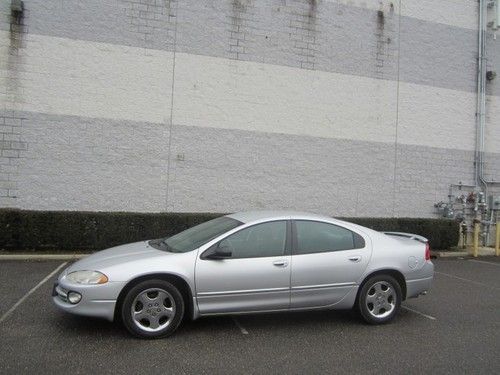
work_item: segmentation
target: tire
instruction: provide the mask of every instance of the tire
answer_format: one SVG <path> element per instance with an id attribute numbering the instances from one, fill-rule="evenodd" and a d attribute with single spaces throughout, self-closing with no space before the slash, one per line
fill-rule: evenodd
<path id="1" fill-rule="evenodd" d="M 360 291 L 357 307 L 363 319 L 370 324 L 382 324 L 390 322 L 400 310 L 402 295 L 401 288 L 398 282 L 391 276 L 382 274 L 371 277 L 364 283 Z"/>
<path id="2" fill-rule="evenodd" d="M 179 326 L 183 319 L 185 308 L 184 300 L 180 292 L 172 283 L 158 279 L 153 279 L 140 282 L 128 291 L 123 301 L 121 308 L 121 314 L 122 322 L 130 333 L 136 337 L 150 339 L 167 337 L 173 333 Z"/>

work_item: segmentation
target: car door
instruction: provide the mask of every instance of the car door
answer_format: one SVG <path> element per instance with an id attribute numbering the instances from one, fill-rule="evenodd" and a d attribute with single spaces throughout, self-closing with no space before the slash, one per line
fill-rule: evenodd
<path id="1" fill-rule="evenodd" d="M 196 297 L 200 313 L 205 314 L 289 309 L 290 300 L 290 269 L 291 225 L 289 221 L 281 220 L 261 223 L 244 228 L 226 237 L 198 256 L 195 273 Z M 222 249 L 227 257 L 222 259 L 210 259 L 209 255 L 218 249 Z"/>
<path id="2" fill-rule="evenodd" d="M 367 237 L 344 227 L 325 222 L 306 220 L 297 220 L 292 223 L 293 240 L 291 276 L 291 308 L 316 307 L 333 305 L 338 302 L 349 292 L 353 289 L 365 270 L 371 256 L 371 243 Z"/>

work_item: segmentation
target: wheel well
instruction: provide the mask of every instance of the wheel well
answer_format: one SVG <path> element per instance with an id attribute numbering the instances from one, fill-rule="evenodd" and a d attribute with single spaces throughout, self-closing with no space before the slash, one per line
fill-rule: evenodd
<path id="1" fill-rule="evenodd" d="M 121 309 L 123 301 L 125 297 L 129 290 L 139 283 L 146 280 L 157 279 L 167 281 L 171 283 L 178 288 L 183 298 L 185 306 L 185 317 L 192 317 L 194 308 L 193 303 L 192 293 L 190 288 L 188 284 L 182 277 L 170 274 L 157 273 L 155 274 L 150 274 L 141 276 L 129 281 L 121 291 L 118 297 L 115 309 L 114 316 L 115 321 L 121 318 Z"/>
<path id="2" fill-rule="evenodd" d="M 405 278 L 404 277 L 402 273 L 396 270 L 390 269 L 385 269 L 381 270 L 378 270 L 366 276 L 362 283 L 360 285 L 358 291 L 358 296 L 363 286 L 369 278 L 370 278 L 377 275 L 388 275 L 393 277 L 397 281 L 400 286 L 402 294 L 402 298 L 403 302 L 406 298 L 406 295 L 407 291 Z"/>

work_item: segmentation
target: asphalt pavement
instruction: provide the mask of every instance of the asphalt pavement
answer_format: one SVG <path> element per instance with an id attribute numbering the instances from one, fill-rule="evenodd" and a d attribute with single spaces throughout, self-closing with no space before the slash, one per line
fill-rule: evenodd
<path id="1" fill-rule="evenodd" d="M 64 261 L 0 261 L 0 374 L 34 373 L 113 374 L 130 373 L 153 374 L 274 374 L 278 373 L 297 374 L 344 373 L 367 374 L 379 373 L 412 374 L 428 373 L 439 374 L 500 374 L 500 258 L 484 257 L 478 260 L 464 259 L 435 260 L 436 272 L 433 288 L 427 296 L 405 301 L 401 312 L 390 325 L 371 326 L 364 323 L 354 313 L 347 311 L 336 312 L 326 311 L 204 318 L 186 322 L 171 338 L 149 341 L 132 338 L 120 324 L 70 315 L 59 311 L 53 305 L 50 295 L 52 284 L 58 272 L 49 277 Z"/>

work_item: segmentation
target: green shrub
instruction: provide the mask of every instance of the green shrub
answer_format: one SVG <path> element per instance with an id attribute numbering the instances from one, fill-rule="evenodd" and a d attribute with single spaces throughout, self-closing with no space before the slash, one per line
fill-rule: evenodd
<path id="1" fill-rule="evenodd" d="M 429 240 L 430 248 L 434 250 L 445 250 L 457 245 L 459 238 L 459 223 L 454 220 L 446 219 L 412 218 L 343 218 L 343 220 L 358 224 L 378 231 L 385 231 L 404 232 L 416 234 L 426 237 Z"/>
<path id="2" fill-rule="evenodd" d="M 103 249 L 121 244 L 144 240 L 169 236 L 207 220 L 220 216 L 220 214 L 191 213 L 138 213 L 116 212 L 83 212 L 61 211 L 30 211 L 1 209 L 0 214 L 0 249 L 7 250 L 40 250 L 63 251 L 81 250 L 90 251 Z"/>
<path id="3" fill-rule="evenodd" d="M 195 225 L 222 215 L 211 213 L 139 213 L 117 212 L 83 212 L 61 211 L 33 211 L 10 209 L 0 209 L 0 250 L 19 251 L 96 251 L 121 244 L 144 240 L 169 236 Z M 386 218 L 345 218 L 344 220 L 352 222 L 378 230 L 409 232 L 422 235 L 430 239 L 431 249 L 446 249 L 457 244 L 458 240 L 458 224 L 450 220 L 434 219 Z"/>

